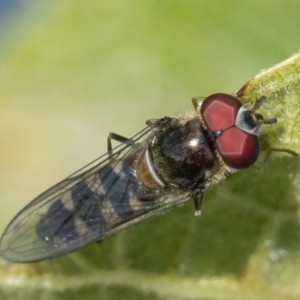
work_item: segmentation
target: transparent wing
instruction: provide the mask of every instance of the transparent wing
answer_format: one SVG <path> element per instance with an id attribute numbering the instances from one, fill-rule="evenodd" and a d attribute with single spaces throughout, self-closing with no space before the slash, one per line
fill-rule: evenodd
<path id="1" fill-rule="evenodd" d="M 148 146 L 156 129 L 148 127 L 128 141 L 115 148 L 111 156 L 106 154 L 54 186 L 39 196 L 31 202 L 22 210 L 17 215 L 8 226 L 2 236 L 0 243 L 0 254 L 4 259 L 14 262 L 30 262 L 48 259 L 74 251 L 94 241 L 99 240 L 133 223 L 137 222 L 174 204 L 184 202 L 187 198 L 187 194 L 165 194 L 160 191 L 147 189 L 137 179 L 134 167 L 137 158 Z"/>

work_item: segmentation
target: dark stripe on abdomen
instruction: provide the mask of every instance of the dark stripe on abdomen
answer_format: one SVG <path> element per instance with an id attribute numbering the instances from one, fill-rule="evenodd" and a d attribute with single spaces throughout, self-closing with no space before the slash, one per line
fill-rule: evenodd
<path id="1" fill-rule="evenodd" d="M 39 222 L 37 223 L 36 228 L 37 235 L 46 242 L 51 240 L 56 237 L 60 238 L 62 240 L 72 241 L 78 239 L 79 236 L 74 222 L 73 216 L 73 212 L 66 209 L 64 205 L 61 200 L 57 200 L 56 202 L 52 204 L 46 214 L 42 216 Z"/>
<path id="2" fill-rule="evenodd" d="M 106 227 L 106 222 L 104 217 L 101 212 L 101 204 L 104 200 L 104 196 L 97 190 L 94 192 L 91 190 L 85 181 L 82 181 L 75 185 L 71 190 L 72 200 L 74 204 L 74 209 L 76 213 L 87 226 L 90 230 L 99 232 L 104 232 Z"/>

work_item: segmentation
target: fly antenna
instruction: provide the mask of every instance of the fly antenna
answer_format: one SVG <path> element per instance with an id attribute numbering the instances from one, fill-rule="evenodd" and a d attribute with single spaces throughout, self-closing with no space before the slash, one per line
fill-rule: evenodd
<path id="1" fill-rule="evenodd" d="M 264 96 L 262 96 L 258 98 L 254 104 L 253 108 L 250 111 L 250 112 L 253 116 L 254 114 L 257 116 L 259 120 L 259 123 L 264 124 L 273 124 L 277 122 L 277 120 L 276 118 L 272 118 L 264 119 L 263 118 L 260 114 L 256 114 L 255 113 L 257 109 L 259 109 L 263 104 L 266 100 L 266 97 Z"/>
<path id="2" fill-rule="evenodd" d="M 266 97 L 265 96 L 261 96 L 261 97 L 257 99 L 253 107 L 250 112 L 253 114 L 256 110 L 262 106 L 266 99 Z"/>
<path id="3" fill-rule="evenodd" d="M 277 122 L 277 119 L 275 118 L 271 118 L 267 119 L 263 119 L 262 122 L 264 124 L 273 124 Z"/>

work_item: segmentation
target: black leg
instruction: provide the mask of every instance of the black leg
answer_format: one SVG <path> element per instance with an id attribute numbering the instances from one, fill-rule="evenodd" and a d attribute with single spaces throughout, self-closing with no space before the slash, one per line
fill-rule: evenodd
<path id="1" fill-rule="evenodd" d="M 195 216 L 201 216 L 201 208 L 203 197 L 203 193 L 202 193 L 196 197 L 193 198 L 193 200 L 195 211 Z"/>
<path id="2" fill-rule="evenodd" d="M 170 122 L 173 118 L 165 116 L 166 117 L 163 117 L 159 119 L 148 119 L 146 122 L 146 123 L 148 126 L 152 126 L 164 128 L 166 125 L 170 123 Z"/>
<path id="3" fill-rule="evenodd" d="M 113 152 L 112 154 L 113 149 L 112 146 L 112 142 L 110 141 L 114 140 L 121 143 L 128 143 L 126 144 L 130 145 L 134 142 L 132 140 L 122 136 L 115 133 L 111 133 L 108 135 L 107 142 L 107 147 L 108 155 L 111 156 L 112 156 Z"/>

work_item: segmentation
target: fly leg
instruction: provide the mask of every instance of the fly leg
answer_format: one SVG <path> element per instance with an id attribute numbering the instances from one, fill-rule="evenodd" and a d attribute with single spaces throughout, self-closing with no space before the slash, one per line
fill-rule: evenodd
<path id="1" fill-rule="evenodd" d="M 114 140 L 118 142 L 127 144 L 129 146 L 133 144 L 135 142 L 132 139 L 128 138 L 125 137 L 112 132 L 108 135 L 107 142 L 107 148 L 108 156 L 111 157 L 113 156 L 112 140 Z"/>
<path id="2" fill-rule="evenodd" d="M 146 120 L 146 125 L 150 126 L 154 126 L 158 127 L 163 128 L 169 123 L 170 123 L 171 120 L 172 122 L 172 118 L 170 117 L 164 116 L 166 117 L 163 117 L 159 119 L 150 119 Z"/>
<path id="3" fill-rule="evenodd" d="M 146 125 L 151 126 L 155 124 L 156 122 L 157 124 L 158 119 L 150 119 L 146 120 Z"/>
<path id="4" fill-rule="evenodd" d="M 198 113 L 200 112 L 200 108 L 201 104 L 205 98 L 206 97 L 193 97 L 192 100 L 193 105 L 195 109 Z"/>
<path id="5" fill-rule="evenodd" d="M 286 153 L 295 157 L 299 156 L 299 154 L 292 150 L 283 148 L 270 148 L 267 152 L 265 157 L 262 163 L 262 166 L 268 161 L 273 151 L 274 152 L 282 152 Z"/>
<path id="6" fill-rule="evenodd" d="M 270 157 L 273 151 L 274 152 L 283 152 L 295 157 L 298 157 L 299 155 L 298 153 L 292 150 L 283 148 L 271 148 L 269 149 L 268 149 L 266 154 L 263 160 L 260 164 L 261 165 L 255 166 L 256 165 L 250 166 L 254 169 L 258 170 L 258 171 L 266 164 Z"/>
<path id="7" fill-rule="evenodd" d="M 194 205 L 195 211 L 195 216 L 201 216 L 201 207 L 203 199 L 203 193 L 202 193 L 198 195 L 193 197 L 193 199 L 192 197 Z"/>

